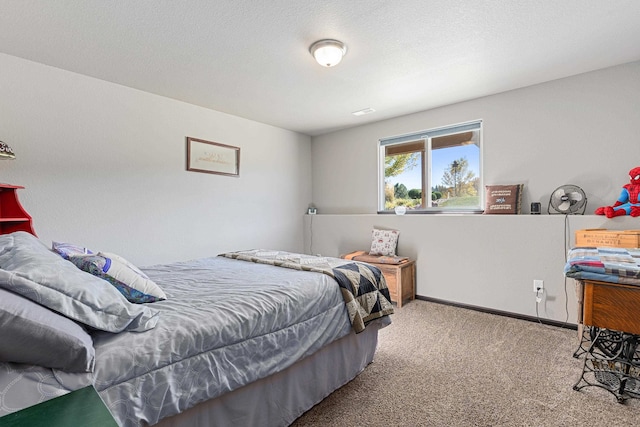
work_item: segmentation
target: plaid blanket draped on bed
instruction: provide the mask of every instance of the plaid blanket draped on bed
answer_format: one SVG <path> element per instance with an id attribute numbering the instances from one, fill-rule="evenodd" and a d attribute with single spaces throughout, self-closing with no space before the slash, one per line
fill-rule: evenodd
<path id="1" fill-rule="evenodd" d="M 377 267 L 364 263 L 347 261 L 342 259 L 327 257 L 322 257 L 278 251 L 260 250 L 250 250 L 219 254 L 222 256 L 233 259 L 266 264 L 299 270 L 323 273 L 335 279 L 338 283 L 347 308 L 350 321 L 355 332 L 358 333 L 363 331 L 367 323 L 373 320 L 394 313 L 385 279 Z"/>
<path id="2" fill-rule="evenodd" d="M 574 247 L 568 253 L 568 259 L 564 271 L 566 276 L 580 280 L 592 280 L 615 283 L 636 285 L 640 285 L 640 249 L 617 248 L 611 247 Z"/>

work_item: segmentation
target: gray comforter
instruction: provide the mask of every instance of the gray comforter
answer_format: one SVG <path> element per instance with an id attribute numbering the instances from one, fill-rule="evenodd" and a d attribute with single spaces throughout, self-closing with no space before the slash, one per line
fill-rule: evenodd
<path id="1" fill-rule="evenodd" d="M 282 370 L 327 344 L 351 332 L 351 327 L 341 292 L 335 281 L 325 274 L 287 269 L 217 257 L 142 269 L 167 293 L 167 300 L 151 305 L 160 312 L 157 327 L 147 332 L 92 332 L 96 354 L 95 372 L 85 374 L 72 374 L 57 370 L 0 362 L 0 416 L 89 384 L 94 385 L 121 426 L 139 426 L 142 420 L 152 424 L 163 418 L 183 411 L 202 401 L 210 399 Z"/>

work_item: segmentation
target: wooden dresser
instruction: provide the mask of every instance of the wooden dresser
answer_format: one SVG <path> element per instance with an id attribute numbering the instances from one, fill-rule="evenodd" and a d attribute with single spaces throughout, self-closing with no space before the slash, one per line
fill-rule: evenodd
<path id="1" fill-rule="evenodd" d="M 596 281 L 582 280 L 583 291 L 582 314 L 582 323 L 587 326 L 591 326 L 619 331 L 640 335 L 640 286 L 618 284 Z"/>
<path id="2" fill-rule="evenodd" d="M 573 387 L 574 391 L 593 386 L 610 392 L 620 404 L 631 398 L 640 399 L 640 286 L 635 286 L 588 280 L 580 280 L 578 296 L 582 298 L 581 317 L 583 327 L 578 327 L 582 337 L 579 349 L 574 353 L 574 357 L 583 357 L 584 361 L 581 376 Z"/>
<path id="3" fill-rule="evenodd" d="M 603 389 L 610 393 L 621 403 L 630 398 L 640 399 L 640 286 L 606 282 L 584 279 L 576 280 L 576 292 L 578 300 L 578 314 L 580 346 L 573 356 L 585 358 L 580 378 L 573 387 L 574 391 L 591 386 Z M 576 246 L 636 248 L 640 244 L 640 232 L 636 230 L 587 229 L 575 231 Z"/>

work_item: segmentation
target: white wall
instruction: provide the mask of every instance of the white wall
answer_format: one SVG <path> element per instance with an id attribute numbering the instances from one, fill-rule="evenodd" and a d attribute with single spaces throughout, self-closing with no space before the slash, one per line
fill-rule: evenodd
<path id="1" fill-rule="evenodd" d="M 145 265 L 215 255 L 223 251 L 265 247 L 296 251 L 303 250 L 303 213 L 311 199 L 310 137 L 293 132 L 9 56 L 0 53 L 0 138 L 14 148 L 17 160 L 0 162 L 0 181 L 25 186 L 18 194 L 25 209 L 33 216 L 36 233 L 47 244 L 54 240 L 83 244 L 95 249 L 119 253 L 140 265 Z M 186 136 L 213 141 L 240 147 L 240 178 L 186 171 Z"/>
<path id="2" fill-rule="evenodd" d="M 307 215 L 305 222 L 305 249 L 306 253 L 336 256 L 356 250 L 367 250 L 371 244 L 370 236 L 372 228 L 395 229 L 400 231 L 398 254 L 416 259 L 417 295 L 529 316 L 537 316 L 533 279 L 544 280 L 545 294 L 537 310 L 541 317 L 563 322 L 576 323 L 576 300 L 573 280 L 564 278 L 563 271 L 565 260 L 565 231 L 568 236 L 566 249 L 570 246 L 574 232 L 579 229 L 592 228 L 604 228 L 621 229 L 640 228 L 640 218 L 621 217 L 610 220 L 596 215 L 570 216 L 566 225 L 564 215 L 403 215 Z"/>
<path id="3" fill-rule="evenodd" d="M 320 136 L 312 138 L 313 201 L 322 215 L 305 220 L 305 248 L 307 252 L 335 255 L 358 249 L 368 249 L 371 227 L 396 228 L 401 231 L 399 253 L 417 258 L 417 291 L 419 295 L 528 315 L 535 315 L 532 279 L 545 279 L 547 294 L 539 315 L 556 320 L 565 320 L 565 289 L 562 268 L 564 264 L 564 216 L 546 216 L 547 200 L 554 189 L 565 183 L 580 185 L 588 195 L 588 215 L 598 206 L 613 204 L 622 186 L 629 181 L 628 170 L 640 164 L 640 139 L 637 134 L 640 118 L 640 61 L 526 88 Z M 523 204 L 526 214 L 532 201 L 541 201 L 545 215 L 495 216 L 431 215 L 377 215 L 377 142 L 379 138 L 468 121 L 483 118 L 484 184 L 525 183 Z M 600 216 L 587 215 L 583 217 L 571 217 L 571 231 L 582 228 L 640 228 L 640 218 L 618 218 L 610 220 Z M 575 299 L 570 284 L 569 289 L 570 318 L 575 320 Z"/>

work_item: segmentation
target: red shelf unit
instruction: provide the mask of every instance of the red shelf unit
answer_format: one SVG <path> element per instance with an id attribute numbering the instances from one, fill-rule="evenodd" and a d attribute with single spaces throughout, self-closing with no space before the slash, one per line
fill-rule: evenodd
<path id="1" fill-rule="evenodd" d="M 35 235 L 32 223 L 32 217 L 27 213 L 18 200 L 17 189 L 22 189 L 25 187 L 0 183 L 0 234 L 6 234 L 18 231 L 25 231 Z"/>

